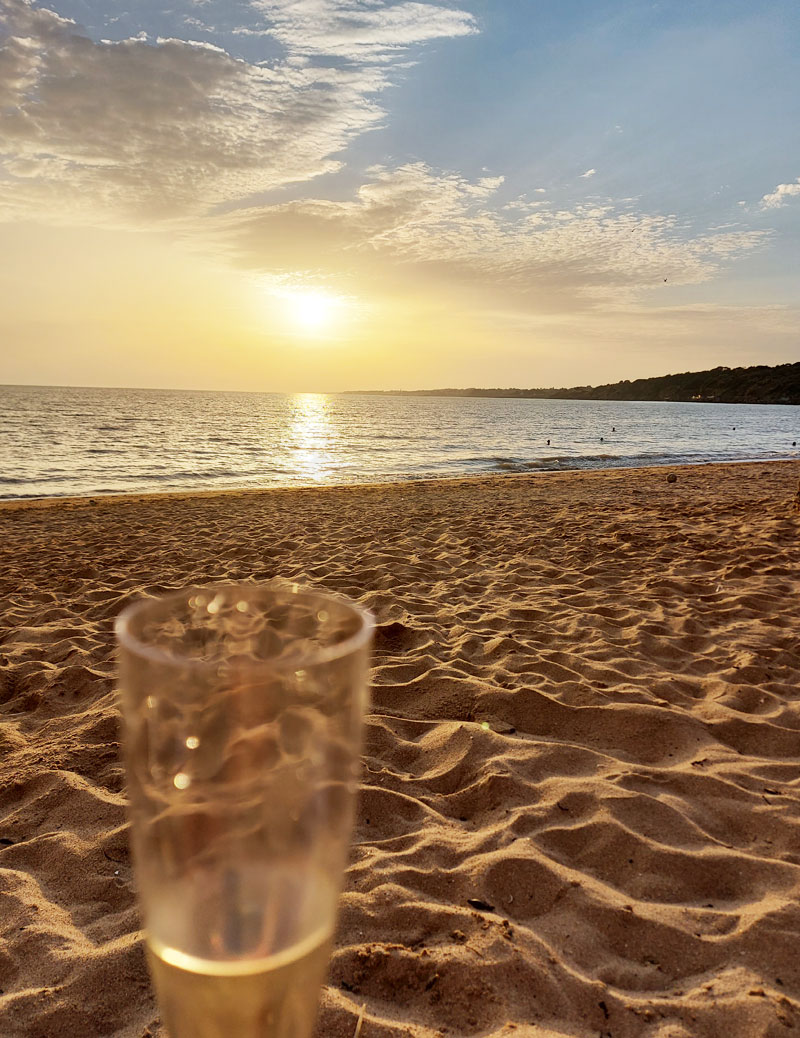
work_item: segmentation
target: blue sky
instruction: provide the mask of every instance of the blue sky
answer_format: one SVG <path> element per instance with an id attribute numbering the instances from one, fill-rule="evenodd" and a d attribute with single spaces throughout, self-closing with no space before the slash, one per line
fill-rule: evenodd
<path id="1" fill-rule="evenodd" d="M 20 347 L 0 381 L 114 379 L 113 357 L 92 368 L 92 340 L 107 342 L 113 323 L 113 290 L 90 321 L 80 267 L 96 270 L 106 249 L 124 281 L 142 248 L 152 248 L 154 269 L 186 260 L 184 287 L 171 305 L 144 283 L 140 301 L 163 325 L 162 346 L 190 303 L 214 270 L 221 293 L 212 325 L 220 329 L 237 304 L 235 279 L 267 298 L 261 324 L 231 322 L 231 341 L 242 356 L 230 388 L 359 388 L 397 384 L 574 384 L 714 365 L 800 360 L 800 6 L 795 2 L 559 2 L 467 0 L 462 4 L 379 0 L 180 0 L 172 5 L 104 0 L 0 1 L 0 230 L 18 261 L 15 279 L 0 274 L 0 290 L 14 304 L 22 276 L 36 277 L 54 312 L 26 316 L 22 303 L 8 307 L 2 330 Z M 178 367 L 150 364 L 139 373 L 128 359 L 118 369 L 120 384 L 176 383 Z M 67 306 L 62 275 L 42 258 L 48 242 L 76 256 Z M 60 311 L 67 341 L 82 342 L 80 357 L 53 349 Z M 280 322 L 280 299 L 300 311 L 305 302 L 315 321 Z M 416 357 L 412 378 L 395 355 L 399 348 Z M 443 339 L 449 326 L 465 345 L 460 355 Z M 206 379 L 220 384 L 211 360 Z M 258 355 L 248 335 L 266 344 Z"/>

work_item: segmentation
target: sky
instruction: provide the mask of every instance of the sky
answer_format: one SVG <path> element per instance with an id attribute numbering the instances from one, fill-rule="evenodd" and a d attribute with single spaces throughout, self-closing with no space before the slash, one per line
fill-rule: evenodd
<path id="1" fill-rule="evenodd" d="M 148 0 L 0 0 L 0 383 L 320 392 L 354 389 L 577 386 L 707 368 L 800 361 L 800 7 L 795 0 L 476 0 L 174 0 L 168 5 Z"/>

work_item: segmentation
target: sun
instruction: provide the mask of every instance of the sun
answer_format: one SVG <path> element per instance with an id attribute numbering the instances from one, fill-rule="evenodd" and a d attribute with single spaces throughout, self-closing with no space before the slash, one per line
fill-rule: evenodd
<path id="1" fill-rule="evenodd" d="M 325 289 L 302 284 L 282 284 L 271 286 L 270 294 L 277 299 L 283 320 L 290 331 L 296 335 L 309 338 L 324 338 L 333 336 L 338 332 L 348 315 L 350 300 L 346 297 Z"/>
<path id="2" fill-rule="evenodd" d="M 338 292 L 320 280 L 314 280 L 305 273 L 262 276 L 254 281 L 261 323 L 268 322 L 272 330 L 292 337 L 309 345 L 325 345 L 346 341 L 369 308 L 364 300 L 355 295 Z"/>
<path id="3" fill-rule="evenodd" d="M 335 322 L 338 312 L 342 309 L 343 302 L 340 298 L 326 291 L 315 289 L 305 289 L 301 288 L 290 291 L 286 298 L 286 304 L 289 316 L 292 322 L 302 329 L 312 332 L 323 330 L 330 327 Z"/>

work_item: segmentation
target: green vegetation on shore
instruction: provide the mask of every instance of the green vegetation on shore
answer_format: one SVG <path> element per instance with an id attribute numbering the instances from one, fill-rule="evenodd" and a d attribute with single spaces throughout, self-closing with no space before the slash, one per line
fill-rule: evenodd
<path id="1" fill-rule="evenodd" d="M 457 397 L 500 397 L 611 400 L 783 404 L 800 404 L 800 362 L 773 366 L 761 365 L 733 368 L 719 366 L 710 370 L 623 381 L 594 387 L 582 386 L 566 388 L 532 389 L 507 388 L 483 389 L 476 388 L 462 389 L 407 390 L 375 391 L 388 395 L 440 396 Z M 370 391 L 353 391 L 362 395 Z"/>

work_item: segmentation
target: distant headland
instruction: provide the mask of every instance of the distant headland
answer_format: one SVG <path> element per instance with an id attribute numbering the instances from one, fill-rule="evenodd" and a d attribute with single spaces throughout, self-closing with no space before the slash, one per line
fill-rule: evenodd
<path id="1" fill-rule="evenodd" d="M 708 370 L 617 382 L 598 386 L 580 386 L 568 388 L 519 388 L 350 391 L 351 394 L 365 395 L 369 394 L 456 397 L 532 398 L 607 400 L 772 404 L 800 405 L 800 362 L 773 366 L 761 365 L 733 368 L 721 366 Z"/>

